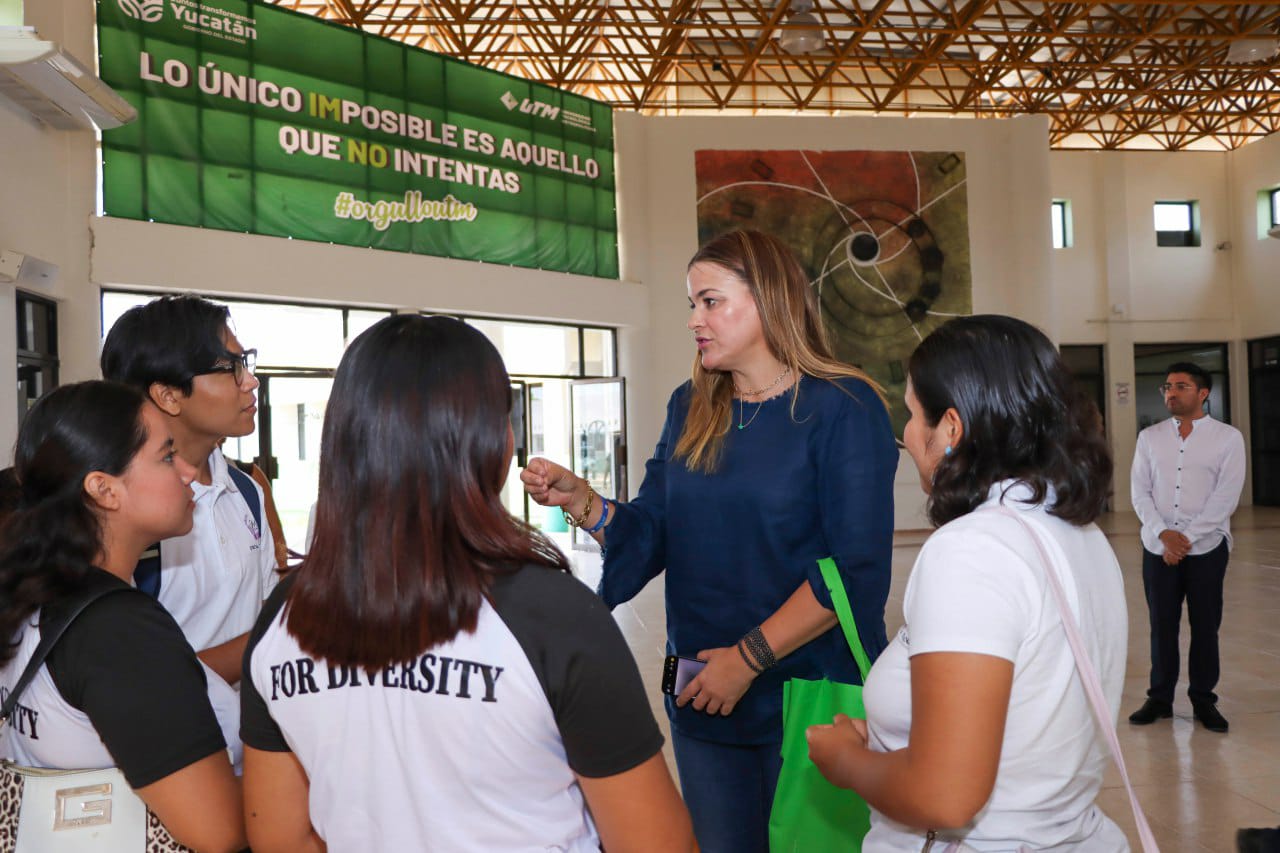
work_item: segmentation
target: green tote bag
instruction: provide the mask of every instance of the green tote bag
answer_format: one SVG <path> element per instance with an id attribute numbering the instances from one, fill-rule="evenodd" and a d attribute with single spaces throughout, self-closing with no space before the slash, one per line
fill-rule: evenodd
<path id="1" fill-rule="evenodd" d="M 869 828 L 869 807 L 855 792 L 835 787 L 824 778 L 809 757 L 805 732 L 810 725 L 831 723 L 837 713 L 865 720 L 861 686 L 824 680 L 809 680 L 793 678 L 784 683 L 782 765 L 769 822 L 770 852 L 778 853 L 848 853 L 861 850 L 862 841 Z M 833 560 L 825 557 L 819 565 L 851 652 L 865 681 L 871 664 L 860 641 L 843 583 Z"/>

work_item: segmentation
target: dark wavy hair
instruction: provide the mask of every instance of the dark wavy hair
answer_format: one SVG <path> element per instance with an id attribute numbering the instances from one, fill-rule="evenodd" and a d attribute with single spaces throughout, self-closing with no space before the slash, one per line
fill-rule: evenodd
<path id="1" fill-rule="evenodd" d="M 567 571 L 567 559 L 540 533 L 509 515 L 502 503 L 501 490 L 506 473 L 511 397 L 508 376 L 496 347 L 476 329 L 450 317 L 399 315 L 382 320 L 352 342 L 339 364 L 324 420 L 314 542 L 299 568 L 286 606 L 289 631 L 307 653 L 336 664 L 375 669 L 412 660 L 428 648 L 452 639 L 461 631 L 473 631 L 492 576 L 530 563 Z"/>
<path id="2" fill-rule="evenodd" d="M 19 503 L 0 530 L 0 666 L 12 658 L 24 620 L 37 609 L 78 591 L 103 546 L 100 521 L 83 486 L 85 477 L 94 470 L 120 476 L 148 439 L 141 415 L 146 398 L 135 388 L 102 381 L 90 381 L 59 387 L 39 400 L 26 416 L 16 444 L 14 474 L 20 488 Z"/>
<path id="3" fill-rule="evenodd" d="M 930 426 L 935 426 L 950 407 L 957 410 L 964 432 L 953 453 L 943 457 L 935 468 L 927 515 L 936 527 L 973 511 L 986 500 L 992 484 L 1011 479 L 1030 485 L 1035 504 L 1045 500 L 1051 487 L 1055 497 L 1049 513 L 1079 526 L 1097 519 L 1110 493 L 1113 461 L 1087 398 L 1077 392 L 1074 380 L 1050 340 L 1031 324 L 1005 315 L 979 315 L 951 320 L 926 337 L 911 356 L 908 371 L 914 393 Z"/>
<path id="4" fill-rule="evenodd" d="M 194 377 L 229 356 L 223 337 L 229 321 L 229 308 L 192 294 L 162 297 L 132 308 L 121 315 L 105 338 L 99 364 L 105 379 L 133 386 L 148 394 L 151 385 L 156 382 L 179 388 L 186 395 L 192 394 Z"/>

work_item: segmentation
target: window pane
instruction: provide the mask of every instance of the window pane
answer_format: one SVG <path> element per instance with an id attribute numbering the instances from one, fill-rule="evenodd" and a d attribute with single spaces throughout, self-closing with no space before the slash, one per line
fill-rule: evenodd
<path id="1" fill-rule="evenodd" d="M 585 362 L 583 370 L 584 375 L 590 377 L 612 377 L 616 375 L 614 344 L 614 336 L 612 330 L 587 328 L 584 332 L 584 348 Z"/>
<path id="2" fill-rule="evenodd" d="M 1193 344 L 1140 344 L 1135 346 L 1135 372 L 1141 373 L 1163 374 L 1169 365 L 1176 362 L 1193 362 L 1210 373 L 1225 371 L 1227 366 L 1225 348 L 1218 344 L 1197 345 Z"/>
<path id="3" fill-rule="evenodd" d="M 316 500 L 318 488 L 319 456 L 323 419 L 334 381 L 326 378 L 306 378 L 272 377 L 271 382 L 271 403 L 272 451 L 278 466 L 278 478 L 273 486 L 274 498 L 285 534 L 286 541 L 295 549 L 302 550 L 312 503 Z"/>
<path id="4" fill-rule="evenodd" d="M 1154 221 L 1156 231 L 1187 232 L 1191 230 L 1191 204 L 1183 202 L 1175 203 L 1155 203 L 1154 208 Z"/>
<path id="5" fill-rule="evenodd" d="M 1051 208 L 1052 244 L 1054 248 L 1065 248 L 1065 204 L 1061 202 L 1053 202 Z"/>
<path id="6" fill-rule="evenodd" d="M 358 310 L 348 310 L 347 331 L 347 340 L 348 344 L 366 330 L 381 320 L 391 315 L 391 311 L 380 311 Z"/>
<path id="7" fill-rule="evenodd" d="M 17 319 L 17 348 L 44 356 L 57 357 L 57 344 L 54 317 L 55 307 L 41 300 L 30 298 L 19 292 L 15 300 Z"/>
<path id="8" fill-rule="evenodd" d="M 213 298 L 214 303 L 227 305 L 235 334 L 245 348 L 257 348 L 259 366 L 309 368 L 336 368 L 343 348 L 341 309 L 331 308 L 229 301 Z M 162 294 L 102 292 L 103 338 L 123 313 L 134 306 L 148 303 Z M 352 314 L 378 314 L 379 319 L 386 314 L 352 310 Z"/>
<path id="9" fill-rule="evenodd" d="M 226 302 L 230 310 L 232 327 L 244 348 L 258 348 L 258 365 L 266 367 L 336 368 L 342 352 L 342 309 L 240 302 Z"/>
<path id="10" fill-rule="evenodd" d="M 576 327 L 507 322 L 469 318 L 465 321 L 479 330 L 491 340 L 502 356 L 508 372 L 513 375 L 579 375 L 578 331 Z"/>
<path id="11" fill-rule="evenodd" d="M 149 294 L 110 292 L 102 292 L 102 338 L 104 339 L 121 315 L 131 308 L 151 301 L 156 296 Z"/>
<path id="12" fill-rule="evenodd" d="M 1273 226 L 1280 223 L 1280 189 L 1271 191 L 1270 197 L 1271 201 L 1271 221 Z"/>

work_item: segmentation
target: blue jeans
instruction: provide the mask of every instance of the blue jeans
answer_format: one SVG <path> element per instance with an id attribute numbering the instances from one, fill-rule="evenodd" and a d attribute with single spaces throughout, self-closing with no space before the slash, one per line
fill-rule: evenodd
<path id="1" fill-rule="evenodd" d="M 768 853 L 768 820 L 781 766 L 780 744 L 754 745 L 719 744 L 683 736 L 673 730 L 672 739 L 683 796 L 691 815 L 696 837 L 703 853 Z"/>

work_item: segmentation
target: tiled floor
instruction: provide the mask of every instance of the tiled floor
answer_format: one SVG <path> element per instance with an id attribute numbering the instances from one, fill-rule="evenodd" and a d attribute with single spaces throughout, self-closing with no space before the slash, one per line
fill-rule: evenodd
<path id="1" fill-rule="evenodd" d="M 1280 825 L 1280 509 L 1242 508 L 1234 518 L 1235 546 L 1228 569 L 1221 640 L 1222 674 L 1219 708 L 1230 722 L 1230 734 L 1212 734 L 1193 722 L 1185 691 L 1185 660 L 1188 632 L 1184 619 L 1182 634 L 1184 674 L 1172 721 L 1161 721 L 1148 727 L 1130 726 L 1126 717 L 1144 701 L 1149 666 L 1148 621 L 1143 596 L 1138 523 L 1131 513 L 1115 513 L 1101 520 L 1124 569 L 1130 622 L 1129 660 L 1119 732 L 1131 776 L 1163 853 L 1183 851 L 1234 852 L 1236 827 Z M 667 725 L 658 688 L 666 639 L 661 577 L 628 604 L 614 611 L 637 659 L 659 721 Z M 894 579 L 885 620 L 891 636 L 901 622 L 902 591 L 924 534 L 904 534 L 896 539 L 893 563 Z M 1128 832 L 1137 849 L 1126 791 L 1113 767 L 1100 794 L 1100 804 Z M 575 572 L 593 587 L 599 575 L 599 557 L 579 551 L 574 553 Z M 675 769 L 668 745 L 668 762 Z"/>

